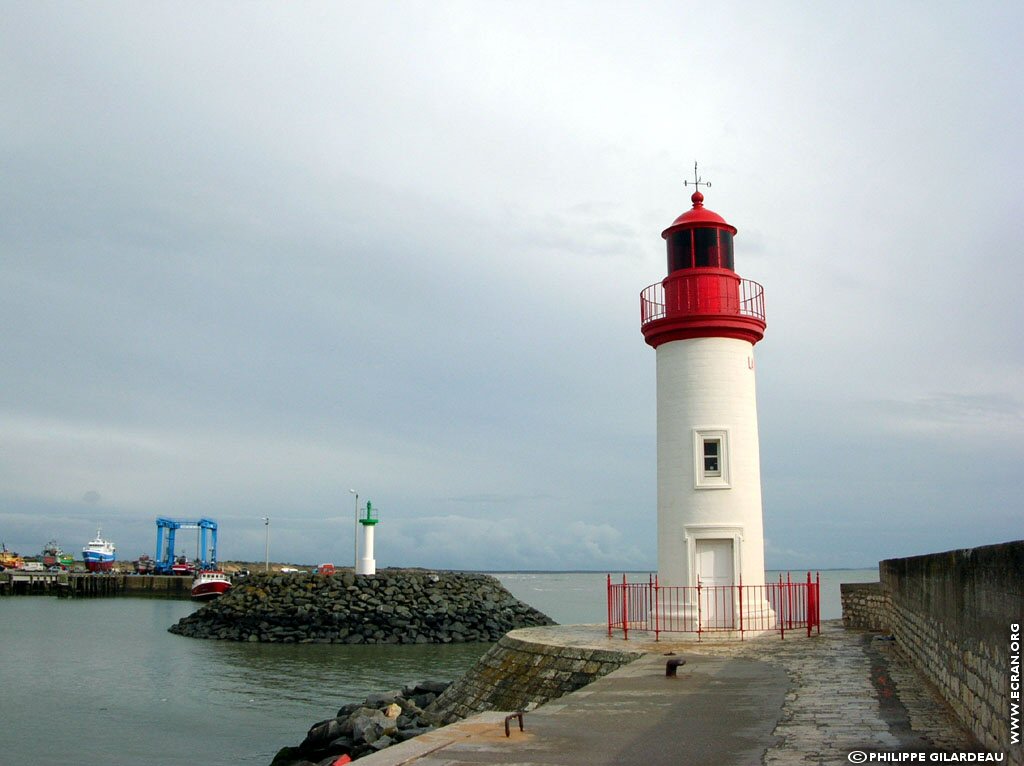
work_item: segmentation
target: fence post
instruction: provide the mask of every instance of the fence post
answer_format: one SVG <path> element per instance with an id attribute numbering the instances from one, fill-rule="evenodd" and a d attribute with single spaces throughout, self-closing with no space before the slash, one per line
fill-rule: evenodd
<path id="1" fill-rule="evenodd" d="M 612 634 L 613 610 L 612 602 L 613 595 L 610 572 L 607 575 L 607 587 L 606 591 L 607 601 L 607 623 L 608 637 L 611 638 Z"/>
<path id="2" fill-rule="evenodd" d="M 783 613 L 780 619 L 780 636 L 784 641 L 786 625 L 786 595 L 783 586 L 782 574 L 780 572 L 779 579 L 779 600 L 780 608 Z"/>
<path id="3" fill-rule="evenodd" d="M 623 572 L 622 595 L 622 601 L 623 607 L 622 611 L 623 617 L 623 626 L 624 640 L 628 640 L 628 621 L 629 623 L 627 589 L 626 576 Z"/>
<path id="4" fill-rule="evenodd" d="M 743 607 L 743 591 L 742 574 L 739 579 L 739 593 L 738 591 L 739 599 L 739 628 L 741 635 L 741 641 L 744 637 L 744 627 L 743 616 L 744 612 Z"/>
<path id="5" fill-rule="evenodd" d="M 819 636 L 821 632 L 820 627 L 820 572 L 816 572 L 815 601 L 816 606 L 815 613 L 817 632 Z"/>
<path id="6" fill-rule="evenodd" d="M 697 627 L 698 640 L 701 641 L 702 627 L 702 590 L 701 581 L 698 575 L 697 582 L 697 610 L 698 614 Z"/>
<path id="7" fill-rule="evenodd" d="M 787 603 L 789 620 L 788 628 L 793 629 L 793 616 L 794 612 L 793 595 L 792 583 L 790 574 L 787 570 L 786 577 L 786 590 L 788 605 Z"/>
<path id="8" fill-rule="evenodd" d="M 653 577 L 653 599 L 654 621 L 656 642 L 660 640 L 660 629 L 659 590 L 660 592 L 658 575 L 656 573 Z"/>
<path id="9" fill-rule="evenodd" d="M 649 632 L 651 629 L 651 610 L 652 606 L 651 603 L 653 580 L 653 573 L 648 573 L 648 587 L 645 589 L 643 601 L 645 605 L 645 610 L 643 614 L 643 627 L 642 629 Z"/>
<path id="10" fill-rule="evenodd" d="M 810 573 L 808 569 L 806 580 L 806 600 L 807 604 L 806 627 L 807 637 L 811 636 L 815 605 L 812 592 L 812 585 Z"/>

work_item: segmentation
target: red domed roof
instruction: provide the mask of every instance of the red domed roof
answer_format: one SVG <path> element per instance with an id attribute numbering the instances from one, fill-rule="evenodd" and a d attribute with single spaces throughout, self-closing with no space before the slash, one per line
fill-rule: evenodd
<path id="1" fill-rule="evenodd" d="M 729 230 L 734 236 L 737 232 L 736 228 L 729 224 L 719 215 L 703 206 L 704 195 L 696 190 L 691 197 L 693 207 L 676 218 L 672 225 L 662 233 L 663 238 L 667 238 L 670 233 L 679 229 L 700 228 L 704 227 L 713 228 L 721 228 Z"/>

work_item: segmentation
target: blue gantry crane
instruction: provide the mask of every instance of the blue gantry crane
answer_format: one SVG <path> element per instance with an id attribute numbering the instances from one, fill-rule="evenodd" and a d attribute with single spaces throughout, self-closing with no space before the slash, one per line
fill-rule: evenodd
<path id="1" fill-rule="evenodd" d="M 212 569 L 216 567 L 217 553 L 217 522 L 207 518 L 196 520 L 184 520 L 156 517 L 157 532 L 156 553 L 155 559 L 156 563 L 155 570 L 156 574 L 170 574 L 175 560 L 175 540 L 177 529 L 198 529 L 200 540 L 199 554 L 197 563 L 203 569 Z M 207 534 L 211 535 L 210 548 L 207 547 Z M 164 533 L 166 529 L 166 546 L 164 542 Z"/>

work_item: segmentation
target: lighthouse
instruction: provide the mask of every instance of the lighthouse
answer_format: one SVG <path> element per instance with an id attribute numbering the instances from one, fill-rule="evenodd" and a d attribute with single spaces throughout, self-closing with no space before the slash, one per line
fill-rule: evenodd
<path id="1" fill-rule="evenodd" d="M 355 574 L 360 575 L 374 575 L 376 571 L 376 562 L 374 556 L 374 528 L 379 521 L 370 501 L 366 502 L 366 516 L 358 519 L 362 532 L 362 556 L 358 561 Z"/>
<path id="2" fill-rule="evenodd" d="M 658 575 L 661 586 L 757 585 L 764 583 L 764 548 L 755 381 L 754 345 L 762 339 L 766 325 L 762 285 L 740 277 L 735 271 L 733 241 L 738 229 L 704 206 L 703 184 L 695 169 L 695 191 L 691 198 L 692 208 L 680 215 L 662 234 L 667 246 L 667 277 L 641 292 L 641 328 L 645 341 L 656 350 L 657 446 Z M 751 603 L 744 611 L 769 609 L 766 603 Z"/>

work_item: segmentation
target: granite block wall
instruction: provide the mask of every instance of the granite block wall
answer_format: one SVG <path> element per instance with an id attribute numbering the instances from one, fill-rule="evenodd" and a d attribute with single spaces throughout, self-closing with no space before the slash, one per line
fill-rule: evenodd
<path id="1" fill-rule="evenodd" d="M 880 584 L 842 586 L 844 625 L 888 631 L 928 680 L 932 681 L 966 727 L 991 751 L 1005 753 L 1007 764 L 1024 766 L 1024 750 L 1020 743 L 1020 627 L 1024 620 L 1024 540 L 880 562 Z"/>
<path id="2" fill-rule="evenodd" d="M 891 608 L 891 599 L 881 583 L 844 583 L 840 585 L 842 608 L 842 618 L 845 627 L 858 628 L 888 632 Z"/>
<path id="3" fill-rule="evenodd" d="M 489 710 L 508 711 L 528 710 L 576 690 L 640 657 L 642 653 L 557 646 L 517 638 L 515 630 L 505 636 L 482 657 L 475 666 L 448 688 L 428 709 L 447 723 Z"/>

